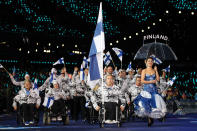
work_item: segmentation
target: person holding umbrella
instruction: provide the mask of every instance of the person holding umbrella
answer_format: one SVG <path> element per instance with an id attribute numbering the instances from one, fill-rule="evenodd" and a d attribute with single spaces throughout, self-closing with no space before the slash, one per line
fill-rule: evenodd
<path id="1" fill-rule="evenodd" d="M 167 111 L 166 109 L 166 105 L 164 101 L 160 95 L 158 94 L 157 89 L 156 83 L 160 80 L 159 74 L 158 73 L 156 65 L 153 70 L 153 58 L 149 57 L 145 60 L 146 68 L 142 70 L 141 77 L 141 81 L 144 87 L 143 91 L 138 95 L 134 101 L 135 107 L 135 113 L 140 117 L 148 117 L 148 126 L 150 126 L 154 123 L 153 119 L 159 119 L 164 117 Z"/>

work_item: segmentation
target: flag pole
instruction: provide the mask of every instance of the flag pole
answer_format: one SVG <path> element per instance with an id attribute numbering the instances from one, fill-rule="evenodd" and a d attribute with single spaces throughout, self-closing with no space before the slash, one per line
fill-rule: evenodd
<path id="1" fill-rule="evenodd" d="M 113 60 L 112 58 L 112 62 L 115 69 L 115 65 Z"/>
<path id="2" fill-rule="evenodd" d="M 65 70 L 66 69 L 65 62 L 65 58 L 63 56 L 64 66 Z M 65 72 L 65 78 L 66 76 L 66 70 Z"/>
<path id="3" fill-rule="evenodd" d="M 121 62 L 121 70 L 122 68 L 122 60 Z"/>
<path id="4" fill-rule="evenodd" d="M 11 74 L 6 70 L 7 69 L 3 67 L 4 70 L 9 74 Z"/>

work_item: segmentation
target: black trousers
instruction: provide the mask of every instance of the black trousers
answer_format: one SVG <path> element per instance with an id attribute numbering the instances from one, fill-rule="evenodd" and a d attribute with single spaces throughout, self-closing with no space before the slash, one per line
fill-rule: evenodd
<path id="1" fill-rule="evenodd" d="M 33 121 L 34 116 L 35 104 L 27 104 L 25 103 L 21 105 L 21 108 L 24 114 L 23 117 L 24 115 L 24 120 L 25 122 L 29 121 Z"/>
<path id="2" fill-rule="evenodd" d="M 106 111 L 105 116 L 105 120 L 116 120 L 116 109 L 117 103 L 115 102 L 105 102 L 104 105 Z"/>
<path id="3" fill-rule="evenodd" d="M 73 102 L 74 106 L 73 104 L 74 107 L 73 112 L 74 110 L 73 115 L 74 118 L 72 119 L 77 120 L 78 120 L 78 116 L 81 111 L 81 116 L 82 120 L 85 119 L 86 115 L 85 104 L 86 101 L 84 96 L 75 96 L 73 99 L 74 104 Z"/>
<path id="4" fill-rule="evenodd" d="M 55 100 L 51 108 L 51 111 L 56 115 L 58 115 L 64 112 L 65 110 L 65 105 L 64 100 L 60 99 L 59 100 Z"/>

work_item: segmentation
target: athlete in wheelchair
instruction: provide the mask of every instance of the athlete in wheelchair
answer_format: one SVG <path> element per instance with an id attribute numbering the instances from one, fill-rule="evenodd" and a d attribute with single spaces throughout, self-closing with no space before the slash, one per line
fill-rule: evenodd
<path id="1" fill-rule="evenodd" d="M 52 121 L 54 122 L 56 121 L 61 122 L 65 125 L 69 124 L 69 120 L 68 111 L 65 101 L 67 99 L 67 95 L 66 94 L 59 86 L 58 82 L 55 80 L 53 80 L 53 87 L 47 88 L 45 92 L 45 96 L 43 104 L 44 108 L 43 120 L 43 124 L 48 125 L 49 123 L 50 125 Z"/>
<path id="2" fill-rule="evenodd" d="M 16 112 L 17 110 L 17 124 L 24 124 L 26 126 L 36 124 L 38 124 L 39 120 L 39 114 L 38 109 L 40 105 L 41 101 L 41 99 L 38 92 L 32 88 L 32 85 L 30 80 L 25 80 L 24 83 L 24 88 L 21 89 L 18 94 L 14 98 L 13 107 Z"/>
<path id="3" fill-rule="evenodd" d="M 96 111 L 99 111 L 99 121 L 100 127 L 104 127 L 104 124 L 111 124 L 116 123 L 120 128 L 121 124 L 120 112 L 124 110 L 126 101 L 125 98 L 124 94 L 121 92 L 118 86 L 114 85 L 114 77 L 111 75 L 107 75 L 106 78 L 106 84 L 105 82 L 103 88 L 100 86 L 96 86 L 93 92 L 93 96 L 91 98 L 91 102 L 93 103 L 93 107 L 94 107 Z"/>

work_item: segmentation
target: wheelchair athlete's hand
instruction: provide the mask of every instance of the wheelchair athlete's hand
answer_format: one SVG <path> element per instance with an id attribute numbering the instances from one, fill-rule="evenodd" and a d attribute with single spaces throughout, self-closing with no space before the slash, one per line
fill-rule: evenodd
<path id="1" fill-rule="evenodd" d="M 132 103 L 130 101 L 126 103 L 129 105 Z"/>
<path id="2" fill-rule="evenodd" d="M 120 107 L 121 111 L 124 111 L 125 107 L 121 105 Z"/>
<path id="3" fill-rule="evenodd" d="M 99 111 L 100 109 L 100 107 L 98 105 L 96 108 L 96 111 Z"/>
<path id="4" fill-rule="evenodd" d="M 36 104 L 36 108 L 39 109 L 40 106 Z"/>
<path id="5" fill-rule="evenodd" d="M 17 106 L 15 106 L 13 107 L 15 111 L 17 110 Z"/>

